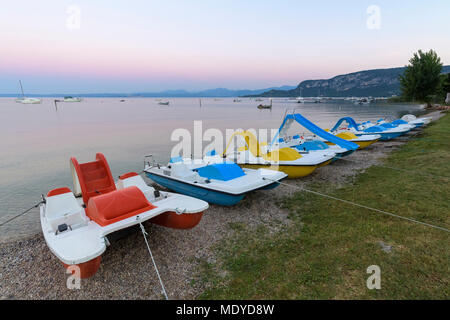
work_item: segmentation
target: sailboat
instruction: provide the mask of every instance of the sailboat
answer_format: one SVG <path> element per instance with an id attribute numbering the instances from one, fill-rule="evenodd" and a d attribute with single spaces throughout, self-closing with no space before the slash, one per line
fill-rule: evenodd
<path id="1" fill-rule="evenodd" d="M 25 97 L 21 80 L 19 80 L 20 87 L 21 89 L 22 97 L 19 97 L 15 99 L 15 102 L 25 104 L 39 104 L 43 101 L 41 99 L 37 98 L 29 98 Z"/>

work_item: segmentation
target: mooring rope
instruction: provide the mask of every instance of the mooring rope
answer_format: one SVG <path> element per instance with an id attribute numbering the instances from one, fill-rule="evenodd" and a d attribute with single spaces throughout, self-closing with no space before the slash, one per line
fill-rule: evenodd
<path id="1" fill-rule="evenodd" d="M 38 207 L 40 204 L 44 203 L 44 200 L 41 200 L 41 201 L 31 207 L 23 212 L 15 216 L 14 216 L 6 221 L 1 223 L 0 226 L 1 227 L 6 224 L 19 217 L 27 213 L 33 209 Z"/>
<path id="2" fill-rule="evenodd" d="M 401 219 L 433 228 L 450 233 L 450 230 L 446 228 L 419 221 L 411 218 L 406 217 L 389 212 L 359 204 L 348 200 L 342 199 L 332 196 L 308 189 L 294 185 L 283 182 L 278 181 L 264 177 L 263 179 L 269 180 L 275 182 L 294 188 L 310 193 L 331 199 L 342 202 L 348 204 L 356 206 L 370 210 Z"/>
<path id="3" fill-rule="evenodd" d="M 159 271 L 155 262 L 155 260 L 152 254 L 152 252 L 148 243 L 147 238 L 148 233 L 146 232 L 144 227 L 140 221 L 139 223 L 140 227 L 144 237 L 145 242 L 151 258 L 158 277 L 162 290 L 166 300 L 169 300 L 166 292 L 165 287 L 160 276 L 160 275 Z M 136 218 L 139 219 L 139 217 Z"/>

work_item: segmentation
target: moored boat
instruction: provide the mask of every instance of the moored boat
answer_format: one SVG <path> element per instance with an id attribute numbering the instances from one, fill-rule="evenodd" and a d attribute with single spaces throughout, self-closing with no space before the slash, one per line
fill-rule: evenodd
<path id="1" fill-rule="evenodd" d="M 64 97 L 63 102 L 81 102 L 82 100 L 81 98 L 69 96 L 65 96 L 67 97 Z"/>
<path id="2" fill-rule="evenodd" d="M 377 134 L 370 135 L 372 134 L 370 134 L 358 136 L 351 132 L 347 131 L 342 131 L 344 132 L 337 132 L 333 135 L 342 139 L 347 140 L 354 143 L 358 145 L 359 149 L 363 149 L 377 142 L 381 137 L 381 135 Z M 330 145 L 334 145 L 335 144 L 329 141 L 325 141 L 326 144 Z"/>
<path id="3" fill-rule="evenodd" d="M 342 132 L 350 132 L 359 137 L 365 137 L 370 140 L 375 136 L 380 136 L 379 140 L 385 141 L 393 139 L 407 133 L 411 130 L 410 126 L 406 127 L 402 127 L 391 125 L 376 125 L 369 122 L 365 122 L 361 124 L 356 123 L 354 119 L 350 117 L 344 117 L 339 119 L 331 131 L 334 134 L 338 134 Z M 341 127 L 341 124 L 344 122 L 348 123 L 346 127 Z"/>
<path id="4" fill-rule="evenodd" d="M 167 192 L 158 191 L 147 185 L 137 173 L 131 172 L 120 176 L 117 182 L 113 180 L 109 166 L 103 154 L 97 152 L 95 161 L 80 164 L 75 158 L 71 158 L 71 167 L 74 186 L 73 192 L 67 187 L 50 190 L 40 208 L 41 226 L 46 243 L 54 255 L 62 262 L 65 267 L 75 265 L 79 267 L 81 278 L 86 278 L 95 274 L 100 264 L 101 256 L 109 243 L 108 236 L 113 233 L 142 223 L 148 220 L 153 223 L 176 229 L 188 229 L 197 225 L 208 206 L 206 202 L 186 196 Z"/>
<path id="5" fill-rule="evenodd" d="M 37 98 L 23 98 L 22 100 L 21 98 L 19 102 L 23 104 L 39 104 L 43 101 L 41 99 Z"/>
<path id="6" fill-rule="evenodd" d="M 28 104 L 39 104 L 43 101 L 41 99 L 37 98 L 29 98 L 25 96 L 21 80 L 19 80 L 19 84 L 21 89 L 21 92 L 22 96 L 15 99 L 16 104 L 17 103 Z"/>
<path id="7" fill-rule="evenodd" d="M 418 118 L 414 115 L 410 114 L 409 114 L 402 116 L 401 120 L 407 121 L 409 124 L 413 124 L 417 126 L 417 125 L 421 126 L 429 124 L 432 120 L 432 117 L 422 117 Z"/>
<path id="8" fill-rule="evenodd" d="M 262 168 L 272 170 L 281 171 L 287 174 L 289 178 L 297 178 L 306 176 L 312 173 L 319 167 L 330 163 L 336 154 L 330 151 L 321 153 L 308 153 L 300 154 L 298 151 L 288 147 L 277 149 L 270 149 L 266 146 L 260 145 L 254 134 L 249 131 L 240 131 L 233 134 L 224 153 L 226 159 L 236 163 L 240 166 L 245 168 L 256 169 Z M 241 136 L 246 144 L 236 150 L 228 151 L 228 148 L 235 137 Z"/>
<path id="9" fill-rule="evenodd" d="M 271 146 L 276 148 L 289 147 L 294 148 L 301 153 L 306 152 L 315 153 L 334 152 L 336 155 L 333 160 L 337 160 L 348 155 L 349 155 L 358 149 L 358 145 L 340 138 L 332 135 L 319 127 L 304 117 L 299 113 L 297 113 L 295 107 L 289 115 L 287 109 L 284 119 L 273 140 Z M 312 135 L 305 137 L 299 135 L 289 136 L 287 134 L 294 122 L 308 130 Z M 330 140 L 334 142 L 328 146 L 323 142 Z"/>
<path id="10" fill-rule="evenodd" d="M 270 104 L 268 105 L 260 104 L 256 107 L 259 109 L 271 109 L 272 107 L 272 99 L 270 99 Z"/>
<path id="11" fill-rule="evenodd" d="M 243 199 L 246 194 L 252 191 L 262 189 L 270 189 L 278 186 L 280 180 L 286 177 L 285 173 L 261 169 L 257 170 L 247 169 L 241 169 L 237 164 L 227 161 L 220 157 L 214 151 L 202 159 L 194 159 L 178 157 L 171 158 L 167 165 L 161 166 L 147 161 L 144 171 L 148 178 L 161 185 L 174 191 L 204 200 L 210 203 L 229 206 L 234 205 Z"/>

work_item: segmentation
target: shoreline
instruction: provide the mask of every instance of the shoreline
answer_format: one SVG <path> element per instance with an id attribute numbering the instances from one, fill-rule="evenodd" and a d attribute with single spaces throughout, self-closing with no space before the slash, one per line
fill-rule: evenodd
<path id="1" fill-rule="evenodd" d="M 115 243 L 103 254 L 100 269 L 94 277 L 82 281 L 81 290 L 68 290 L 66 286 L 67 276 L 61 264 L 47 247 L 40 232 L 17 239 L 0 243 L 0 299 L 158 299 L 162 298 L 157 277 L 140 233 L 135 233 Z M 195 281 L 199 264 L 217 261 L 213 246 L 226 237 L 233 235 L 235 229 L 243 224 L 252 229 L 262 225 L 272 228 L 274 232 L 291 223 L 286 209 L 281 209 L 279 203 L 297 191 L 282 185 L 271 191 L 258 191 L 249 195 L 239 204 L 231 208 L 212 205 L 206 212 L 200 224 L 192 230 L 175 230 L 147 224 L 146 228 L 149 233 L 149 243 L 170 299 L 194 299 L 205 290 L 204 284 Z M 338 185 L 344 185 L 367 168 L 378 163 L 399 147 L 405 144 L 409 139 L 401 138 L 393 141 L 377 143 L 368 148 L 354 153 L 348 157 L 348 161 L 338 161 L 333 164 L 321 168 L 312 175 L 302 179 L 291 180 L 290 184 L 301 186 L 316 182 L 331 181 Z M 436 120 L 443 115 L 439 110 L 426 114 Z"/>

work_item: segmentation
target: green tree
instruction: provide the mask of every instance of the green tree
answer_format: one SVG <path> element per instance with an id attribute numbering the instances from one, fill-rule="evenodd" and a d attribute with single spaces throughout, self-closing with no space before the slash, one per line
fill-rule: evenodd
<path id="1" fill-rule="evenodd" d="M 410 64 L 407 66 L 403 75 L 399 77 L 401 88 L 403 98 L 408 101 L 420 101 L 430 103 L 432 97 L 438 93 L 441 84 L 440 75 L 442 68 L 441 60 L 433 49 L 427 52 L 419 50 L 409 61 Z"/>

